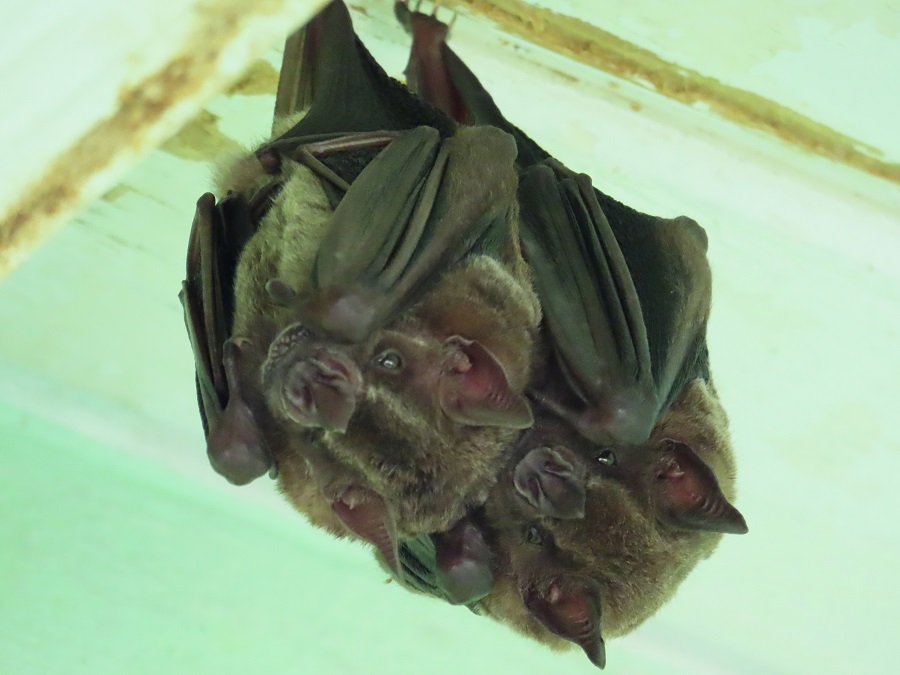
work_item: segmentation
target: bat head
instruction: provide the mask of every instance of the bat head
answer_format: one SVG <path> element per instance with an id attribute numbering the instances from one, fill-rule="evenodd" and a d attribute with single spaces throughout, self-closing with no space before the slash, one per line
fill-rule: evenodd
<path id="1" fill-rule="evenodd" d="M 734 467 L 724 414 L 709 385 L 699 379 L 689 384 L 656 426 L 649 440 L 641 445 L 610 448 L 594 446 L 590 452 L 573 443 L 572 448 L 589 469 L 583 519 L 562 519 L 539 512 L 517 484 L 517 473 L 527 480 L 533 473 L 548 472 L 538 463 L 545 458 L 544 450 L 531 450 L 497 483 L 485 507 L 487 524 L 492 527 L 490 543 L 499 562 L 496 590 L 480 603 L 487 613 L 540 640 L 552 643 L 558 636 L 575 643 L 554 621 L 564 621 L 568 600 L 559 605 L 563 616 L 546 615 L 553 608 L 534 598 L 551 577 L 589 579 L 596 583 L 603 609 L 601 627 L 603 636 L 619 636 L 635 628 L 665 604 L 699 561 L 712 554 L 723 532 L 746 533 L 745 520 L 729 501 L 733 498 Z M 538 426 L 547 428 L 537 440 L 545 444 L 558 432 L 539 419 Z M 516 592 L 523 598 L 518 605 L 509 600 Z"/>
<path id="2" fill-rule="evenodd" d="M 367 362 L 362 368 L 367 385 L 386 389 L 401 397 L 409 407 L 428 407 L 436 414 L 441 414 L 453 422 L 466 426 L 520 429 L 529 427 L 533 422 L 530 406 L 523 395 L 512 390 L 505 371 L 499 360 L 479 342 L 454 335 L 442 341 L 425 330 L 417 330 L 410 322 L 404 327 L 379 331 L 374 347 L 368 351 Z"/>
<path id="3" fill-rule="evenodd" d="M 299 322 L 284 329 L 271 344 L 261 371 L 262 386 L 270 409 L 276 416 L 304 427 L 317 427 L 332 431 L 345 431 L 356 406 L 356 401 L 362 387 L 362 377 L 354 359 L 341 347 L 318 339 Z"/>

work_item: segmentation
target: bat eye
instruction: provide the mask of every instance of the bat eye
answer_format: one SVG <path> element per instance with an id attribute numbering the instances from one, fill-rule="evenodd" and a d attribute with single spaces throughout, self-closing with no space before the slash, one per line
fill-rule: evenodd
<path id="1" fill-rule="evenodd" d="M 375 359 L 375 362 L 377 366 L 385 370 L 392 371 L 397 371 L 401 369 L 403 365 L 403 361 L 402 357 L 398 351 L 394 349 L 387 349 L 379 354 Z"/>
<path id="2" fill-rule="evenodd" d="M 615 453 L 611 450 L 607 449 L 602 451 L 597 455 L 596 460 L 599 463 L 605 466 L 612 466 L 616 463 L 617 459 Z"/>
<path id="3" fill-rule="evenodd" d="M 527 526 L 525 532 L 525 539 L 527 543 L 539 546 L 545 541 L 542 533 L 536 525 L 532 524 Z"/>

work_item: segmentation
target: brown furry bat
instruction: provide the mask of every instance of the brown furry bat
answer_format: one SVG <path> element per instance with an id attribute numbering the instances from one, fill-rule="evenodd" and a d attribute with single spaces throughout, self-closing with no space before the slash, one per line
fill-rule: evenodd
<path id="1" fill-rule="evenodd" d="M 556 428 L 523 444 L 486 503 L 484 524 L 494 557 L 496 586 L 479 604 L 484 613 L 553 648 L 580 645 L 594 664 L 602 667 L 605 661 L 604 637 L 618 637 L 634 629 L 666 603 L 697 563 L 711 554 L 723 533 L 746 533 L 744 518 L 733 506 L 735 468 L 724 413 L 710 385 L 698 378 L 688 384 L 654 429 L 648 441 L 638 446 L 587 449 L 577 433 L 562 434 Z M 548 502 L 570 500 L 565 491 L 579 492 L 578 478 L 587 475 L 583 517 L 551 517 L 537 503 L 528 480 L 521 480 L 523 473 L 558 482 L 560 474 L 572 477 L 567 486 L 549 490 Z M 548 448 L 556 454 L 548 460 L 550 472 L 530 457 L 537 451 L 544 460 Z"/>
<path id="2" fill-rule="evenodd" d="M 505 460 L 506 447 L 533 418 L 523 393 L 530 377 L 532 349 L 541 314 L 517 246 L 512 140 L 495 129 L 465 129 L 443 143 L 451 160 L 442 178 L 452 186 L 467 165 L 451 161 L 460 153 L 494 163 L 495 184 L 506 185 L 506 203 L 499 187 L 491 193 L 505 205 L 503 259 L 475 253 L 440 276 L 440 281 L 409 309 L 358 343 L 321 333 L 308 309 L 312 273 L 335 216 L 313 172 L 285 157 L 278 158 L 278 173 L 284 184 L 254 236 L 246 243 L 236 267 L 234 329 L 225 354 L 230 406 L 210 434 L 211 457 L 243 453 L 255 443 L 278 465 L 281 490 L 312 522 L 337 534 L 349 530 L 376 545 L 387 561 L 393 562 L 395 537 L 447 529 L 484 500 Z M 241 187 L 248 196 L 266 187 L 267 171 L 256 171 L 252 162 L 243 161 L 222 175 L 231 185 Z"/>

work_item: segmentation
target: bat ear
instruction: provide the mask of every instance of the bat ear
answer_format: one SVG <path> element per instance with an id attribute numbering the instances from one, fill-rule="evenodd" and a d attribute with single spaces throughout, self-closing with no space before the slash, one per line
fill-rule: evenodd
<path id="1" fill-rule="evenodd" d="M 657 517 L 660 521 L 677 528 L 739 534 L 748 533 L 748 528 L 743 516 L 725 497 L 713 472 L 688 445 L 678 441 L 669 440 L 669 452 L 666 457 L 666 461 L 656 475 L 654 489 L 656 495 Z"/>
<path id="2" fill-rule="evenodd" d="M 600 627 L 601 607 L 599 588 L 596 582 L 587 578 L 558 576 L 545 583 L 529 587 L 523 590 L 522 595 L 525 606 L 544 626 L 554 634 L 579 645 L 593 664 L 602 669 L 606 665 L 605 646 Z"/>
<path id="3" fill-rule="evenodd" d="M 248 404 L 243 396 L 238 369 L 240 349 L 234 340 L 225 343 L 223 358 L 229 393 L 228 402 L 221 417 L 213 424 L 207 439 L 207 451 L 210 462 L 214 469 L 234 485 L 244 485 L 259 477 L 271 469 L 272 464 L 261 429 L 258 425 Z"/>
<path id="4" fill-rule="evenodd" d="M 515 393 L 511 390 L 504 368 L 496 357 L 480 343 L 456 336 L 447 339 L 444 344 L 449 350 L 448 359 L 440 377 L 438 388 L 440 405 L 447 416 L 460 423 L 472 426 L 493 426 L 518 429 L 527 428 L 533 424 L 532 412 L 524 395 Z"/>
<path id="5" fill-rule="evenodd" d="M 400 573 L 400 569 L 397 539 L 394 523 L 383 500 L 377 495 L 367 490 L 356 487 L 350 487 L 343 492 L 339 498 L 332 502 L 332 509 L 349 530 L 363 539 L 372 543 L 383 557 L 391 570 Z"/>

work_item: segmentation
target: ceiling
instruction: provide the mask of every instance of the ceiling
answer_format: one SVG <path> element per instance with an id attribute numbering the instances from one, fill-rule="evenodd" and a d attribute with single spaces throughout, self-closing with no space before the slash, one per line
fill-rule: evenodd
<path id="1" fill-rule="evenodd" d="M 893 2 L 694 2 L 689 10 L 642 0 L 595 2 L 553 2 L 553 12 L 519 2 L 446 2 L 460 10 L 451 41 L 509 117 L 571 167 L 589 173 L 602 190 L 645 212 L 695 217 L 709 232 L 715 296 L 708 338 L 716 383 L 731 418 L 740 471 L 738 504 L 750 524 L 750 535 L 726 538 L 717 553 L 697 569 L 672 602 L 634 633 L 607 646 L 611 673 L 891 672 L 900 586 L 894 580 L 900 552 L 890 536 L 900 501 L 894 478 L 900 471 L 900 443 L 893 431 L 899 397 L 900 195 L 898 188 L 900 93 L 883 81 L 900 61 L 900 16 Z M 548 653 L 488 621 L 388 586 L 365 550 L 313 530 L 283 503 L 267 480 L 239 489 L 227 485 L 207 467 L 192 380 L 193 365 L 177 297 L 195 200 L 208 188 L 212 160 L 264 139 L 269 129 L 280 54 L 258 48 L 243 55 L 250 69 L 235 85 L 192 109 L 191 122 L 125 172 L 108 169 L 87 189 L 101 194 L 31 253 L 0 285 L 0 419 L 7 470 L 0 473 L 0 505 L 7 521 L 0 539 L 0 671 L 22 673 L 374 672 L 485 673 L 510 668 L 521 674 L 590 667 L 581 655 Z M 409 44 L 385 0 L 353 3 L 356 30 L 389 73 L 401 76 Z M 562 38 L 587 33 L 593 48 Z M 685 86 L 672 87 L 672 73 L 680 73 Z"/>

